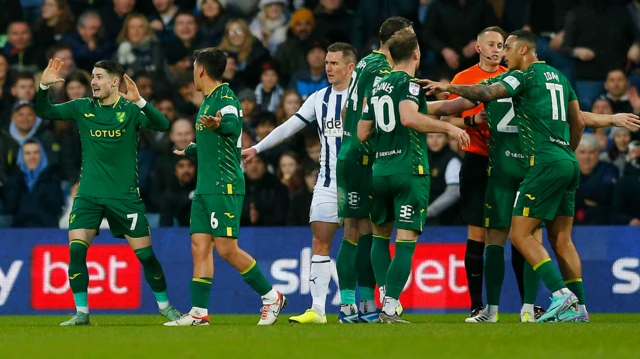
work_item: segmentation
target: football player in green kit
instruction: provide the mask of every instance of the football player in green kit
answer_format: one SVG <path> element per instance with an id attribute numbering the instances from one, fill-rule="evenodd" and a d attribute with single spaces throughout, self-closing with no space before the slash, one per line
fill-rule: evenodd
<path id="1" fill-rule="evenodd" d="M 165 326 L 196 326 L 209 325 L 208 305 L 214 269 L 212 252 L 215 247 L 220 256 L 240 272 L 244 281 L 261 296 L 263 305 L 258 325 L 270 325 L 275 323 L 281 310 L 286 304 L 285 296 L 273 288 L 261 271 L 254 258 L 238 247 L 238 240 L 240 221 L 245 191 L 244 175 L 240 167 L 241 159 L 241 145 L 242 115 L 240 102 L 227 83 L 222 83 L 222 75 L 226 66 L 226 54 L 215 48 L 207 48 L 195 51 L 194 72 L 195 89 L 204 93 L 205 97 L 198 114 L 199 121 L 196 125 L 196 144 L 190 144 L 186 149 L 173 152 L 179 155 L 198 155 L 198 175 L 196 188 L 191 210 L 191 245 L 194 264 L 193 278 L 190 283 L 190 290 L 192 309 L 179 319 L 165 323 Z"/>
<path id="2" fill-rule="evenodd" d="M 52 106 L 49 97 L 48 86 L 65 80 L 58 76 L 63 63 L 60 59 L 52 59 L 43 73 L 35 105 L 37 115 L 42 118 L 57 120 L 73 120 L 77 122 L 82 142 L 82 163 L 80 184 L 69 219 L 69 242 L 70 260 L 68 274 L 77 312 L 71 319 L 60 324 L 63 326 L 90 325 L 87 290 L 89 279 L 86 257 L 90 245 L 97 234 L 103 217 L 107 218 L 113 237 L 126 238 L 143 266 L 144 275 L 156 298 L 161 314 L 170 320 L 178 319 L 181 314 L 169 303 L 166 281 L 162 268 L 152 249 L 149 226 L 145 214 L 146 210 L 138 189 L 137 160 L 138 132 L 141 127 L 164 131 L 169 128 L 169 120 L 141 97 L 133 80 L 124 74 L 123 67 L 112 61 L 99 61 L 93 67 L 91 85 L 93 98 L 83 98 Z M 127 93 L 120 93 L 118 89 L 124 77 Z"/>

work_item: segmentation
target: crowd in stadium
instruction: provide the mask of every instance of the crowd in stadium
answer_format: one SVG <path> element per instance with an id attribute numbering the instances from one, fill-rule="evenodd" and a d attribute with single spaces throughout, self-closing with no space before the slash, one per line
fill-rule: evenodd
<path id="1" fill-rule="evenodd" d="M 196 158 L 174 156 L 172 149 L 183 149 L 195 139 L 194 121 L 204 97 L 193 85 L 193 51 L 212 45 L 226 51 L 228 58 L 224 77 L 242 103 L 244 122 L 242 148 L 251 147 L 296 113 L 307 96 L 329 85 L 324 70 L 327 45 L 340 41 L 355 45 L 360 59 L 378 46 L 377 31 L 384 20 L 396 14 L 413 20 L 424 53 L 418 77 L 444 81 L 479 61 L 474 42 L 479 31 L 497 24 L 507 31 L 530 28 L 538 37 L 538 57 L 562 71 L 573 84 L 583 109 L 601 114 L 625 112 L 640 114 L 640 0 L 189 0 L 3 0 L 0 21 L 0 227 L 67 227 L 71 204 L 78 187 L 82 150 L 76 122 L 43 120 L 36 116 L 33 103 L 40 75 L 50 58 L 59 58 L 65 63 L 61 74 L 67 81 L 51 87 L 52 102 L 60 103 L 89 95 L 92 65 L 100 59 L 115 59 L 135 81 L 142 95 L 171 121 L 169 132 L 141 131 L 138 153 L 139 188 L 152 226 L 189 226 L 191 200 L 196 183 Z M 582 182 L 576 194 L 576 224 L 640 225 L 640 145 L 639 136 L 621 128 L 600 130 L 585 136 L 577 152 Z M 241 226 L 306 225 L 321 151 L 315 123 L 295 138 L 259 156 L 260 160 L 245 166 L 246 193 Z M 461 152 L 457 143 L 442 134 L 428 134 L 431 187 L 428 225 L 460 225 L 458 180 Z M 445 194 L 455 199 L 437 202 Z"/>

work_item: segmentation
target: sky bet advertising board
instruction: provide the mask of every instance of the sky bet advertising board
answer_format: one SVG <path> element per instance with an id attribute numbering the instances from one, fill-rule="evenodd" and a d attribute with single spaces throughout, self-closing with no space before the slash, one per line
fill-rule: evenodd
<path id="1" fill-rule="evenodd" d="M 54 229 L 30 230 L 1 229 L 0 234 L 0 315 L 47 314 L 73 313 L 74 305 L 67 271 L 69 257 L 66 231 Z M 588 306 L 591 312 L 640 312 L 640 229 L 625 227 L 604 227 L 576 227 L 573 233 L 574 242 L 582 258 L 583 274 Z M 416 313 L 434 313 L 467 312 L 469 304 L 468 290 L 464 269 L 466 227 L 428 227 L 420 238 L 414 257 L 411 275 L 400 298 L 405 310 Z M 158 313 L 155 299 L 144 279 L 142 269 L 136 257 L 125 241 L 110 238 L 109 231 L 102 231 L 89 250 L 87 259 L 90 278 L 88 291 L 91 313 Z M 262 270 L 275 287 L 290 299 L 284 315 L 301 313 L 311 306 L 309 275 L 311 252 L 311 232 L 309 228 L 242 228 L 240 236 L 241 247 L 254 256 Z M 153 229 L 152 236 L 154 249 L 163 266 L 167 280 L 170 299 L 179 310 L 186 311 L 190 308 L 189 283 L 192 276 L 192 262 L 188 229 Z M 213 313 L 259 314 L 261 300 L 242 280 L 240 274 L 216 255 L 210 308 Z M 510 248 L 505 251 L 506 274 L 501 299 L 501 312 L 518 312 L 521 305 L 510 261 Z M 334 261 L 333 274 L 327 301 L 327 312 L 337 313 L 340 302 Z M 537 304 L 547 307 L 549 292 L 541 288 Z M 335 259 L 342 234 L 340 230 L 335 236 L 331 257 Z"/>

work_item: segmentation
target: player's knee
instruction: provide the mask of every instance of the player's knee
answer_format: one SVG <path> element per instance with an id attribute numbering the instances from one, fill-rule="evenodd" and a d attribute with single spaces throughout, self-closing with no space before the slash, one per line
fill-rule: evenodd
<path id="1" fill-rule="evenodd" d="M 331 244 L 331 240 L 322 239 L 322 238 L 315 236 L 314 235 L 312 242 L 312 249 L 314 254 L 327 255 L 330 251 Z"/>
<path id="2" fill-rule="evenodd" d="M 236 252 L 239 248 L 236 243 L 235 241 L 231 241 L 227 242 L 222 242 L 220 243 L 216 242 L 216 249 L 219 255 L 223 260 L 228 261 Z"/>
<path id="3" fill-rule="evenodd" d="M 149 264 L 154 262 L 157 261 L 155 254 L 151 246 L 150 246 L 135 251 L 138 259 L 142 265 Z"/>

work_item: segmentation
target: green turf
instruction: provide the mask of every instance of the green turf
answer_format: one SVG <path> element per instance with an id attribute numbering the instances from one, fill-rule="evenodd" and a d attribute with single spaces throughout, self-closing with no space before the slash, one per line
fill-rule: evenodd
<path id="1" fill-rule="evenodd" d="M 170 328 L 162 326 L 162 316 L 127 316 L 95 315 L 91 317 L 92 325 L 88 327 L 58 327 L 59 323 L 69 317 L 53 316 L 0 316 L 0 358 L 137 358 L 260 358 L 347 358 L 351 359 L 368 358 L 436 358 L 559 358 L 640 358 L 638 339 L 640 331 L 640 314 L 624 314 L 592 315 L 592 323 L 576 323 L 520 324 L 517 315 L 502 315 L 500 324 L 464 324 L 462 315 L 406 315 L 413 325 L 391 325 L 375 324 L 337 325 L 335 316 L 329 317 L 330 325 L 291 326 L 285 318 L 272 327 L 256 327 L 258 316 L 212 316 L 212 325 L 208 327 Z"/>

